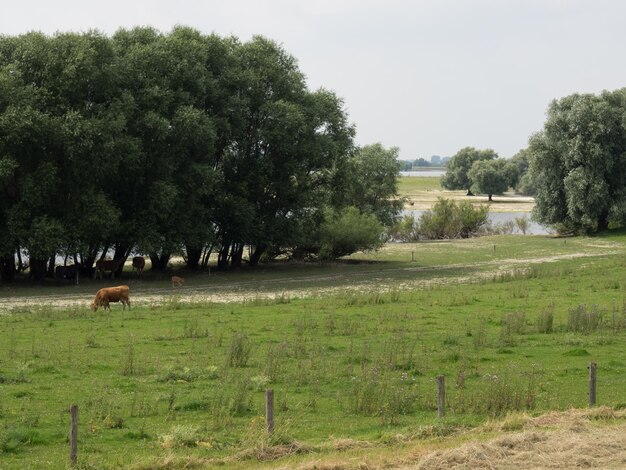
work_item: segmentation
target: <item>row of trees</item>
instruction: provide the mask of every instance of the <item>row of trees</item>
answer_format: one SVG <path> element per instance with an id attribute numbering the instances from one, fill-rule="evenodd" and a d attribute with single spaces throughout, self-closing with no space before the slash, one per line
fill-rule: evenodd
<path id="1" fill-rule="evenodd" d="M 0 281 L 13 280 L 21 252 L 28 254 L 32 276 L 41 278 L 53 268 L 55 255 L 70 255 L 88 271 L 97 259 L 112 250 L 116 259 L 125 259 L 131 252 L 148 253 L 155 269 L 164 269 L 173 253 L 181 253 L 190 269 L 206 266 L 211 253 L 217 253 L 219 268 L 241 266 L 245 250 L 253 266 L 263 257 L 288 252 L 294 256 L 334 256 L 376 245 L 370 233 L 337 249 L 335 227 L 363 216 L 365 225 L 379 232 L 399 213 L 396 177 L 399 167 L 396 149 L 386 149 L 378 144 L 359 149 L 353 145 L 354 127 L 349 124 L 341 99 L 328 90 L 309 91 L 295 59 L 274 42 L 259 36 L 243 44 L 235 38 L 204 34 L 180 26 L 167 35 L 150 28 L 122 29 L 110 38 L 96 32 L 48 36 L 38 33 L 0 39 Z"/>

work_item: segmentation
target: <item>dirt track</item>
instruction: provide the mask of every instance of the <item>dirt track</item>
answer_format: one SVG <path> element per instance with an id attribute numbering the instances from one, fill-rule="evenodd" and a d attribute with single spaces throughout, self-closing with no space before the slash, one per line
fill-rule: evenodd
<path id="1" fill-rule="evenodd" d="M 590 258 L 621 253 L 620 251 L 605 250 L 594 253 L 579 253 L 522 259 L 501 259 L 468 264 L 456 264 L 430 267 L 374 268 L 370 271 L 361 271 L 350 273 L 335 273 L 311 276 L 278 278 L 269 280 L 231 282 L 227 284 L 185 286 L 177 289 L 168 288 L 156 288 L 140 282 L 131 283 L 131 299 L 134 305 L 158 305 L 167 301 L 229 303 L 283 297 L 296 298 L 329 295 L 347 291 L 362 292 L 375 290 L 382 291 L 393 289 L 417 289 L 449 283 L 468 283 L 512 272 L 522 271 L 535 264 L 578 258 Z M 57 308 L 87 306 L 91 303 L 94 293 L 77 293 L 64 289 L 43 295 L 21 296 L 0 296 L 0 313 L 6 313 L 17 307 L 43 305 Z M 433 271 L 432 277 L 406 280 L 406 273 L 427 273 Z M 326 283 L 326 287 L 301 287 L 307 283 Z M 471 274 L 458 274 L 464 270 L 472 270 Z M 403 280 L 398 280 L 397 275 L 404 273 Z M 609 244 L 597 248 L 610 248 Z"/>

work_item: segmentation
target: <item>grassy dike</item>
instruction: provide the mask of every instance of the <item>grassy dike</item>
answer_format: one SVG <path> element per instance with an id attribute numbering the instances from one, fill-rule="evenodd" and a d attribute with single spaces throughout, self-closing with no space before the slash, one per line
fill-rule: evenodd
<path id="1" fill-rule="evenodd" d="M 0 317 L 0 468 L 66 468 L 68 452 L 69 404 L 79 405 L 79 462 L 82 468 L 168 468 L 185 465 L 257 467 L 260 460 L 298 453 L 326 455 L 363 441 L 385 453 L 400 441 L 426 439 L 484 425 L 489 419 L 519 410 L 535 413 L 587 406 L 587 363 L 598 362 L 598 404 L 626 408 L 626 361 L 623 354 L 626 337 L 626 234 L 616 232 L 605 237 L 565 239 L 514 236 L 409 245 L 391 245 L 375 254 L 354 256 L 350 262 L 324 266 L 322 276 L 311 276 L 306 265 L 289 269 L 291 281 L 280 286 L 281 295 L 232 303 L 206 302 L 176 294 L 155 302 L 141 302 L 129 312 L 113 304 L 112 313 L 92 312 L 84 304 L 57 308 L 44 305 L 15 306 Z M 276 399 L 276 433 L 270 437 L 263 431 L 264 389 L 274 388 Z M 287 272 L 281 267 L 278 272 L 257 273 L 256 284 L 239 286 L 241 290 L 269 291 Z M 435 376 L 445 374 L 447 387 L 446 418 L 438 421 Z"/>

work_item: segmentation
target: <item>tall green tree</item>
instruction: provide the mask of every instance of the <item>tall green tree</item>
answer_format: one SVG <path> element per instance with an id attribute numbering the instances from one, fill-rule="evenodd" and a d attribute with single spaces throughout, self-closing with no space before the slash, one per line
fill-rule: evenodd
<path id="1" fill-rule="evenodd" d="M 232 119 L 231 141 L 219 160 L 224 173 L 225 210 L 219 210 L 217 222 L 221 248 L 219 260 L 220 267 L 240 265 L 245 244 L 253 246 L 249 264 L 255 265 L 267 250 L 292 245 L 301 225 L 301 220 L 309 212 L 320 208 L 319 198 L 324 196 L 323 188 L 328 188 L 330 171 L 352 146 L 353 129 L 347 122 L 342 101 L 328 91 L 309 92 L 295 59 L 274 42 L 260 36 L 235 49 L 238 71 L 236 80 L 238 101 L 234 102 L 235 114 Z"/>
<path id="2" fill-rule="evenodd" d="M 466 190 L 468 195 L 472 195 L 471 190 L 472 183 L 469 177 L 469 172 L 472 166 L 477 161 L 498 159 L 497 153 L 491 149 L 479 150 L 472 147 L 465 147 L 457 152 L 446 164 L 446 173 L 441 178 L 441 184 L 444 189 L 453 190 Z"/>
<path id="3" fill-rule="evenodd" d="M 472 185 L 471 188 L 475 193 L 487 194 L 490 202 L 494 194 L 501 194 L 509 188 L 517 178 L 517 167 L 513 164 L 503 159 L 494 159 L 492 160 L 481 160 L 475 161 L 470 170 L 468 176 Z"/>
<path id="4" fill-rule="evenodd" d="M 398 159 L 399 151 L 398 147 L 385 148 L 380 142 L 358 148 L 345 162 L 340 171 L 340 177 L 344 180 L 337 182 L 335 186 L 336 190 L 335 202 L 337 206 L 355 206 L 363 213 L 373 214 L 385 226 L 391 226 L 395 221 L 403 206 L 403 202 L 398 194 L 398 176 L 403 164 Z"/>
<path id="5" fill-rule="evenodd" d="M 626 204 L 626 112 L 626 88 L 610 92 L 606 91 L 599 95 L 587 94 L 574 94 L 552 102 L 549 108 L 543 130 L 531 138 L 529 143 L 530 163 L 529 171 L 537 185 L 534 216 L 539 222 L 546 224 L 561 224 L 573 230 L 580 231 L 606 230 L 610 220 L 623 221 Z"/>

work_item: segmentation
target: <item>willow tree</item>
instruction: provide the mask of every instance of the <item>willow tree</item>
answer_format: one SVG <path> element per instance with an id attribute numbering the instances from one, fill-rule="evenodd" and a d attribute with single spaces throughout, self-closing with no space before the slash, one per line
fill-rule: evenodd
<path id="1" fill-rule="evenodd" d="M 540 222 L 546 224 L 559 224 L 576 231 L 606 230 L 611 220 L 620 223 L 626 220 L 626 120 L 626 88 L 610 92 L 606 91 L 598 95 L 588 94 L 574 94 L 552 102 L 549 108 L 543 130 L 531 138 L 529 144 L 530 166 L 529 170 L 537 186 L 535 201 L 534 217 Z"/>

